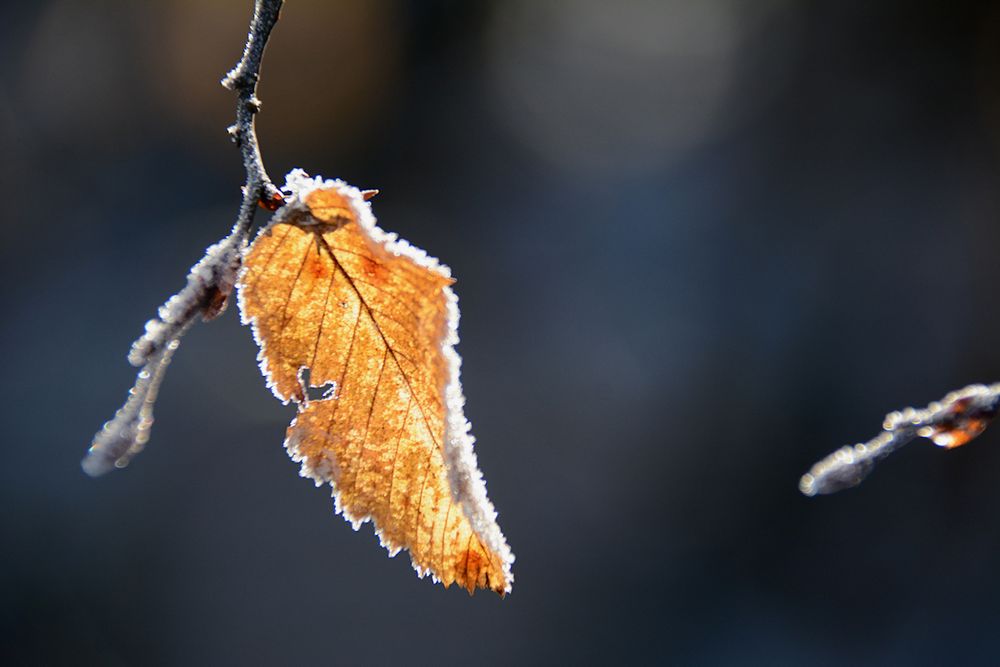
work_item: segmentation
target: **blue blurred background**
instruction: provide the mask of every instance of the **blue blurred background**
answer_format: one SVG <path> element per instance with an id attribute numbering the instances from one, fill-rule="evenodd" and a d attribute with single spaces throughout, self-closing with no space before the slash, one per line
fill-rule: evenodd
<path id="1" fill-rule="evenodd" d="M 227 134 L 235 102 L 217 83 L 241 53 L 251 2 L 51 0 L 3 5 L 0 27 L 0 283 L 3 455 L 0 475 L 0 655 L 6 664 L 746 664 L 996 664 L 1000 651 L 1000 431 L 947 454 L 921 442 L 892 457 L 858 490 L 809 500 L 797 492 L 798 475 L 834 448 L 873 436 L 889 409 L 926 403 L 970 382 L 1000 380 L 1000 309 L 994 303 L 1000 272 L 1000 5 L 988 2 L 724 0 L 421 2 L 288 0 L 264 61 L 259 132 L 267 166 L 277 181 L 293 166 L 381 191 L 374 205 L 380 223 L 446 261 L 460 281 L 464 383 L 481 467 L 516 557 L 514 593 L 504 601 L 418 581 L 405 555 L 389 560 L 366 524 L 356 535 L 334 512 L 328 495 L 300 478 L 280 445 L 292 411 L 275 402 L 259 377 L 252 340 L 233 312 L 185 337 L 162 391 L 150 447 L 126 470 L 92 481 L 77 466 L 94 432 L 120 405 L 135 373 L 124 360 L 130 343 L 208 245 L 227 233 L 234 219 L 244 172 Z"/>

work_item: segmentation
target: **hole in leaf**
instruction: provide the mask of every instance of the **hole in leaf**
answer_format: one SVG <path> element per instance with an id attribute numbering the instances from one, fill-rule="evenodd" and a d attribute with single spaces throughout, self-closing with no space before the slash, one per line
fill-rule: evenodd
<path id="1" fill-rule="evenodd" d="M 321 385 L 312 385 L 310 378 L 310 368 L 304 367 L 299 370 L 299 379 L 306 402 L 324 400 L 336 397 L 336 383 L 331 381 Z"/>

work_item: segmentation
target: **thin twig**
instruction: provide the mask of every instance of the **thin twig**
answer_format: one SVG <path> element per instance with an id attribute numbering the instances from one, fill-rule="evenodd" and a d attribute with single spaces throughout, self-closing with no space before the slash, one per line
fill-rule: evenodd
<path id="1" fill-rule="evenodd" d="M 257 0 L 246 46 L 240 62 L 226 76 L 221 82 L 223 86 L 237 93 L 238 99 L 236 116 L 237 122 L 228 128 L 229 133 L 240 148 L 247 177 L 242 204 L 236 226 L 246 236 L 252 223 L 255 208 L 258 202 L 275 207 L 282 201 L 281 193 L 272 183 L 263 164 L 255 129 L 255 115 L 260 109 L 261 101 L 255 96 L 262 57 L 272 29 L 278 18 L 284 0 Z"/>
<path id="2" fill-rule="evenodd" d="M 141 367 L 127 401 L 96 435 L 82 463 L 83 469 L 93 477 L 117 467 L 124 467 L 132 456 L 142 449 L 148 439 L 153 420 L 153 406 L 167 366 L 183 335 L 198 319 L 211 320 L 224 310 L 237 276 L 258 205 L 273 210 L 282 204 L 281 192 L 273 185 L 264 167 L 255 130 L 255 116 L 261 107 L 256 92 L 262 57 L 272 29 L 277 21 L 283 0 L 256 0 L 245 49 L 239 63 L 222 81 L 222 85 L 237 93 L 236 123 L 227 130 L 240 149 L 246 173 L 243 195 L 236 221 L 229 235 L 207 249 L 202 259 L 190 270 L 185 287 L 159 307 L 158 317 L 147 322 L 145 334 L 133 344 L 128 359 L 132 365 Z"/>
<path id="3" fill-rule="evenodd" d="M 908 408 L 888 414 L 884 420 L 882 433 L 866 443 L 843 447 L 817 463 L 800 480 L 799 487 L 802 493 L 808 496 L 833 493 L 859 484 L 872 470 L 877 462 L 918 437 L 927 438 L 941 447 L 952 448 L 960 446 L 979 435 L 989 424 L 1000 408 L 1000 383 L 990 385 L 973 385 L 950 393 L 939 402 L 933 402 L 924 409 Z"/>

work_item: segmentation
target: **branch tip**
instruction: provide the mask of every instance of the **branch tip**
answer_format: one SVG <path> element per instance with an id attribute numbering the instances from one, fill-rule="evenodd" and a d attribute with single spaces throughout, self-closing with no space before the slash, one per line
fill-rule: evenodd
<path id="1" fill-rule="evenodd" d="M 951 449 L 964 445 L 982 433 L 1000 410 L 1000 383 L 990 385 L 974 384 L 950 393 L 940 400 L 932 402 L 924 409 L 907 408 L 889 413 L 883 421 L 883 431 L 868 442 L 843 447 L 815 464 L 799 481 L 799 490 L 809 496 L 833 493 L 857 485 L 871 473 L 876 463 L 918 437 L 926 438 L 940 447 Z"/>

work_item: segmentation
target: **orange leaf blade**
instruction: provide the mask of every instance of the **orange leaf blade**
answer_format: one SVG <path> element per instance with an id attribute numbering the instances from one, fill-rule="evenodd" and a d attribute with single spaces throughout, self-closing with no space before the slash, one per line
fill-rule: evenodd
<path id="1" fill-rule="evenodd" d="M 429 573 L 447 586 L 454 582 L 467 589 L 490 588 L 502 594 L 511 590 L 513 557 L 500 530 L 473 453 L 458 375 L 459 360 L 455 350 L 458 312 L 449 271 L 417 249 L 378 228 L 363 193 L 338 181 L 311 179 L 297 171 L 289 175 L 287 188 L 294 194 L 248 250 L 238 285 L 242 321 L 251 325 L 261 350 L 258 358 L 270 388 L 281 401 L 298 403 L 298 414 L 289 427 L 285 445 L 293 459 L 301 463 L 301 475 L 332 485 L 337 509 L 357 527 L 370 518 L 383 545 L 393 554 L 406 548 L 420 576 Z M 321 398 L 309 399 L 311 388 L 328 388 Z"/>

